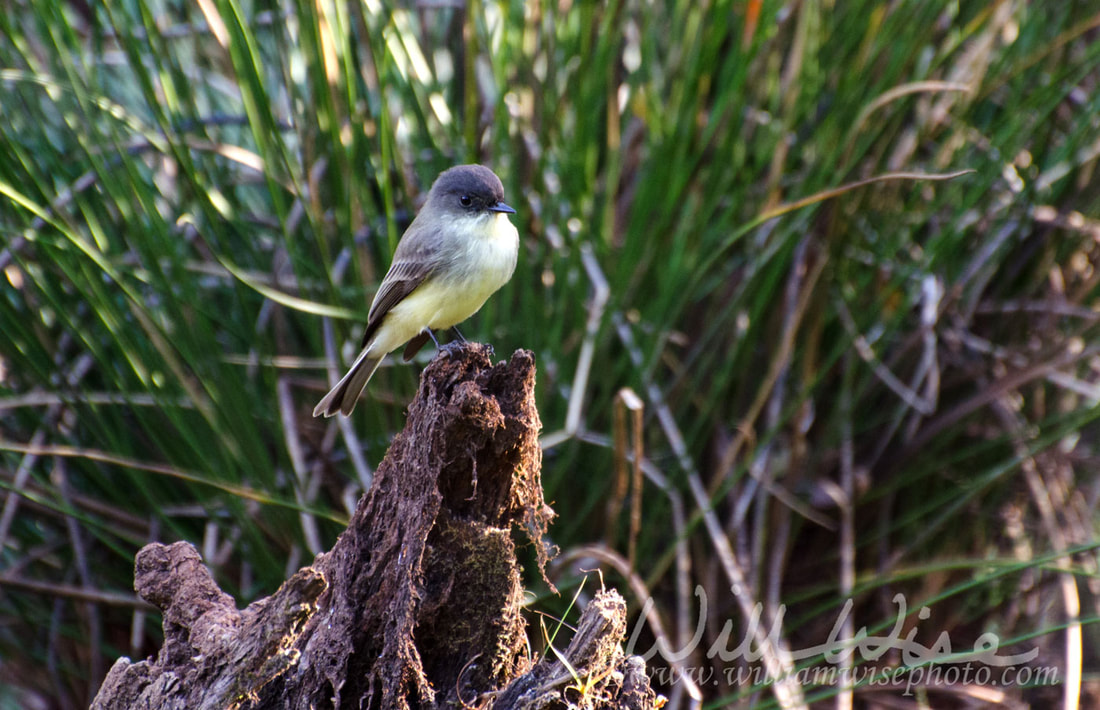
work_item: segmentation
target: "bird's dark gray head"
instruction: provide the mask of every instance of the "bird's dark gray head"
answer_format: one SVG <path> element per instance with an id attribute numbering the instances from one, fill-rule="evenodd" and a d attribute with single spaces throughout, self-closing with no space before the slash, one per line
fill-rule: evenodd
<path id="1" fill-rule="evenodd" d="M 441 173 L 432 186 L 428 199 L 438 207 L 449 212 L 476 214 L 484 212 L 501 212 L 512 213 L 516 211 L 503 202 L 504 194 L 501 181 L 489 168 L 474 164 L 453 167 Z"/>

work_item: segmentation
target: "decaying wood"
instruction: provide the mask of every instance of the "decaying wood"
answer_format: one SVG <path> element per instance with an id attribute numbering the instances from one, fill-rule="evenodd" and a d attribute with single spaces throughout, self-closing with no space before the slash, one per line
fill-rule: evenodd
<path id="1" fill-rule="evenodd" d="M 165 643 L 157 657 L 138 662 L 119 658 L 105 680 L 92 708 L 515 708 L 653 708 L 656 702 L 640 659 L 625 657 L 621 650 L 626 624 L 625 602 L 613 591 L 601 592 L 590 602 L 566 651 L 540 660 L 532 657 L 521 611 L 522 589 L 512 530 L 522 529 L 543 567 L 549 556 L 544 539 L 552 513 L 543 500 L 540 477 L 539 420 L 534 404 L 534 363 L 531 353 L 519 350 L 508 362 L 492 366 L 488 347 L 470 344 L 435 359 L 424 372 L 404 430 L 395 439 L 346 530 L 331 549 L 288 580 L 276 593 L 241 610 L 218 587 L 191 544 L 147 545 L 136 557 L 137 593 L 163 611 Z"/>
<path id="2" fill-rule="evenodd" d="M 639 710 L 656 707 L 656 696 L 650 687 L 644 664 L 640 657 L 626 657 L 620 647 L 626 631 L 626 603 L 615 590 L 605 590 L 598 593 L 585 609 L 572 640 L 561 656 L 551 654 L 508 685 L 496 700 L 495 708 L 516 708 L 524 710 L 551 710 L 561 708 L 619 708 L 623 710 Z"/>

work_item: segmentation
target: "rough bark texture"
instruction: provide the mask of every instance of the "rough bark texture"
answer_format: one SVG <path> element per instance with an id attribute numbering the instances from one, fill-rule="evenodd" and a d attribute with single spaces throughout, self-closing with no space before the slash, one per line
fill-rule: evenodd
<path id="1" fill-rule="evenodd" d="M 570 708 L 618 708 L 624 710 L 643 710 L 657 707 L 657 696 L 650 687 L 644 663 L 640 657 L 624 655 L 621 645 L 626 629 L 626 603 L 615 590 L 605 590 L 598 593 L 585 609 L 572 640 L 561 657 L 550 654 L 530 670 L 512 681 L 497 697 L 492 707 L 527 710 L 564 710 Z M 561 659 L 568 660 L 568 667 Z"/>
<path id="2" fill-rule="evenodd" d="M 649 708 L 656 706 L 641 660 L 623 657 L 620 647 L 625 631 L 625 604 L 615 592 L 601 592 L 589 605 L 565 654 L 581 682 L 555 656 L 536 663 L 530 658 L 521 608 L 522 590 L 512 531 L 518 523 L 545 564 L 548 556 L 543 539 L 553 513 L 543 501 L 540 478 L 539 419 L 534 404 L 534 361 L 529 351 L 518 351 L 509 362 L 491 366 L 489 348 L 470 344 L 435 359 L 424 372 L 404 430 L 395 439 L 346 530 L 331 549 L 286 582 L 276 593 L 241 610 L 218 588 L 191 544 L 148 545 L 137 554 L 135 587 L 140 595 L 163 610 L 165 643 L 157 657 L 136 663 L 121 657 L 106 677 L 92 708 L 327 708 L 542 707 Z"/>

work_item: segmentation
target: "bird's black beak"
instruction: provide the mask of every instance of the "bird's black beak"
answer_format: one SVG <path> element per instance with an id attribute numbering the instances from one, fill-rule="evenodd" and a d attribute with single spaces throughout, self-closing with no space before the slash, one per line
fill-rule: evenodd
<path id="1" fill-rule="evenodd" d="M 493 212 L 515 214 L 517 211 L 502 201 L 488 207 L 489 210 Z"/>

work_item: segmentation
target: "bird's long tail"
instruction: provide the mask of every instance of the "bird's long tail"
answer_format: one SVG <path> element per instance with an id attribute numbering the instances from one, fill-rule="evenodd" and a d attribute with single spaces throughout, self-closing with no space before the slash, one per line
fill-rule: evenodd
<path id="1" fill-rule="evenodd" d="M 351 414 L 363 390 L 383 359 L 385 353 L 374 355 L 368 345 L 360 354 L 349 370 L 339 382 L 322 398 L 313 411 L 313 417 L 321 416 L 330 417 L 341 411 L 346 417 Z"/>

